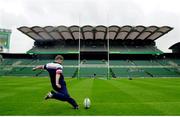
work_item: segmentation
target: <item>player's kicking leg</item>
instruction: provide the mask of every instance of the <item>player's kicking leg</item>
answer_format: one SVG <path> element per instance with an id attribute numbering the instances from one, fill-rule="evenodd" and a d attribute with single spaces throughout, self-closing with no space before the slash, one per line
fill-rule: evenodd
<path id="1" fill-rule="evenodd" d="M 49 92 L 45 98 L 46 100 L 49 99 L 55 99 L 63 101 L 66 101 L 72 105 L 74 109 L 79 109 L 79 107 L 74 99 L 72 98 L 68 95 L 66 95 L 62 93 L 52 91 L 50 92 Z"/>

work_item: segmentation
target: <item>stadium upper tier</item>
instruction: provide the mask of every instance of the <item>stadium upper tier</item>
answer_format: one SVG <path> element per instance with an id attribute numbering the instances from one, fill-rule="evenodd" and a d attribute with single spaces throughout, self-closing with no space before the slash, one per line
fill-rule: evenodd
<path id="1" fill-rule="evenodd" d="M 114 46 L 110 46 L 109 50 L 110 52 L 110 54 L 162 54 L 163 52 L 154 46 L 134 46 L 136 47 L 130 46 L 118 46 L 120 47 Z M 46 47 L 38 47 L 36 46 L 34 47 L 27 52 L 27 53 L 32 54 L 30 53 L 37 54 L 65 54 L 63 53 L 70 54 L 78 54 L 79 52 L 79 48 L 76 46 L 66 47 L 68 46 L 62 46 Z M 107 52 L 108 50 L 107 46 L 82 46 L 81 48 L 80 46 L 80 51 L 83 52 Z"/>
<path id="2" fill-rule="evenodd" d="M 162 27 L 154 26 L 147 26 L 149 27 L 138 25 L 140 26 L 128 26 L 130 25 L 123 26 L 119 27 L 121 26 L 113 25 L 108 27 L 100 25 L 96 26 L 92 26 L 88 25 L 80 27 L 75 25 L 73 26 L 68 27 L 66 26 L 49 26 L 43 27 L 37 26 L 29 27 L 23 26 L 17 29 L 23 33 L 36 41 L 40 41 L 38 42 L 45 41 L 49 41 L 68 40 L 76 40 L 80 39 L 85 40 L 108 40 L 106 39 L 115 40 L 127 40 L 125 39 L 132 40 L 155 40 L 172 30 L 174 28 L 167 26 L 160 26 Z"/>

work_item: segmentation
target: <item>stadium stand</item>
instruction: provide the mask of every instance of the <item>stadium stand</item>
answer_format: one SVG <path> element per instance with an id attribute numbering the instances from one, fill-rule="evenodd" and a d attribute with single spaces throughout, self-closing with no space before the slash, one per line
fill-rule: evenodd
<path id="1" fill-rule="evenodd" d="M 153 60 L 133 60 L 133 63 L 138 66 L 138 65 L 149 66 L 158 66 L 159 64 L 159 63 Z"/>
<path id="2" fill-rule="evenodd" d="M 34 40 L 34 46 L 25 54 L 16 54 L 1 53 L 2 59 L 0 62 L 0 75 L 30 76 L 46 76 L 49 74 L 45 71 L 34 71 L 30 70 L 36 65 L 43 65 L 50 62 L 53 62 L 53 58 L 58 54 L 62 54 L 64 56 L 65 60 L 63 64 L 64 68 L 64 75 L 67 77 L 89 77 L 93 78 L 100 77 L 107 77 L 109 72 L 110 77 L 116 78 L 131 77 L 180 77 L 180 55 L 177 53 L 164 53 L 156 47 L 156 40 L 173 29 L 172 27 L 166 26 L 160 26 L 162 27 L 154 26 L 131 26 L 127 25 L 123 26 L 119 26 L 113 25 L 108 27 L 100 25 L 98 26 L 92 26 L 88 25 L 80 27 L 75 25 L 70 27 L 64 26 L 49 26 L 43 27 L 37 26 L 29 27 L 23 26 L 17 29 Z"/>
<path id="3" fill-rule="evenodd" d="M 129 77 L 128 70 L 128 68 L 112 68 L 113 73 L 114 71 L 115 77 Z"/>
<path id="4" fill-rule="evenodd" d="M 85 64 L 106 64 L 106 61 L 104 60 L 82 60 L 82 62 L 80 63 Z"/>
<path id="5" fill-rule="evenodd" d="M 108 69 L 103 67 L 99 68 L 94 67 L 88 68 L 90 67 L 81 67 L 80 72 L 80 77 L 92 77 L 90 78 L 102 77 L 107 76 L 108 70 Z"/>
<path id="6" fill-rule="evenodd" d="M 110 67 L 112 71 L 111 75 L 114 77 L 171 77 L 176 77 L 180 76 L 180 71 L 179 66 L 180 60 L 176 59 L 172 59 L 167 58 L 169 59 L 147 60 L 110 60 Z M 33 66 L 36 65 L 43 65 L 47 63 L 54 61 L 52 60 L 43 60 L 39 59 L 35 60 L 29 59 L 13 59 L 7 58 L 9 59 L 4 59 L 0 64 L 1 66 L 0 75 L 4 75 L 25 76 L 48 76 L 47 72 L 43 71 L 35 71 L 37 72 L 32 71 Z M 80 76 L 83 77 L 93 77 L 98 76 L 96 77 L 106 76 L 107 74 L 107 61 L 103 60 L 83 60 L 81 63 Z M 64 64 L 64 74 L 68 77 L 76 77 L 77 75 L 78 61 L 76 60 L 65 60 L 63 66 Z"/>
<path id="7" fill-rule="evenodd" d="M 110 60 L 110 65 L 114 65 L 115 67 L 115 65 L 119 66 L 123 66 L 121 65 L 126 66 L 134 65 L 128 60 Z"/>
<path id="8" fill-rule="evenodd" d="M 172 61 L 178 65 L 180 65 L 180 60 L 178 59 L 172 59 L 174 60 L 170 60 Z"/>
<path id="9" fill-rule="evenodd" d="M 163 68 L 144 68 L 144 70 L 150 74 L 152 74 L 153 77 L 175 77 L 180 75 L 179 73 L 176 73 L 176 69 L 172 69 L 171 67 L 171 69 Z"/>

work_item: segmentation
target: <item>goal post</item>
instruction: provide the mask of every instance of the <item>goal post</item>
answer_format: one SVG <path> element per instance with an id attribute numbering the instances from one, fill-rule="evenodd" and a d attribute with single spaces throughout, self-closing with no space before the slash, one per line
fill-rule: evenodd
<path id="1" fill-rule="evenodd" d="M 110 61 L 109 63 L 110 55 L 109 57 L 110 52 L 109 47 L 109 29 L 108 25 L 105 32 L 104 32 L 106 36 L 103 41 L 105 47 L 103 50 L 101 47 L 102 52 L 101 50 L 99 54 L 99 51 L 95 52 L 96 53 L 94 54 L 93 52 L 88 53 L 89 50 L 86 50 L 83 45 L 84 43 L 85 42 L 81 42 L 84 37 L 85 39 L 84 33 L 83 35 L 83 30 L 80 24 L 80 15 L 79 18 L 79 25 L 78 46 L 78 58 L 77 73 L 77 77 L 78 79 L 85 76 L 97 78 L 100 77 L 104 79 L 110 79 Z M 88 54 L 88 56 L 96 56 L 95 54 L 98 56 L 97 59 L 92 58 L 95 60 L 100 61 L 102 62 L 100 62 L 90 63 L 92 62 L 91 60 L 89 64 L 88 62 L 92 59 L 86 58 L 86 54 Z M 96 27 L 93 27 L 93 40 L 96 41 L 95 39 L 96 37 Z M 83 75 L 86 74 L 87 70 L 89 70 L 91 75 L 88 76 L 88 73 L 87 75 Z M 87 59 L 87 63 L 85 62 L 84 63 L 84 59 L 86 61 Z M 93 53 L 93 55 L 91 54 Z M 81 48 L 82 47 L 84 48 Z"/>
<path id="2" fill-rule="evenodd" d="M 109 61 L 110 57 L 109 54 L 110 54 L 109 50 L 110 52 L 109 47 L 109 26 L 107 26 L 107 79 L 110 79 L 110 68 L 109 64 L 110 66 L 109 62 L 110 60 Z"/>
<path id="3" fill-rule="evenodd" d="M 81 34 L 80 36 L 81 32 L 80 21 L 79 23 L 79 33 L 78 38 L 79 36 L 78 43 L 78 71 L 77 76 L 78 80 L 80 77 L 80 73 L 81 61 L 81 39 L 80 41 L 81 36 L 80 38 Z"/>

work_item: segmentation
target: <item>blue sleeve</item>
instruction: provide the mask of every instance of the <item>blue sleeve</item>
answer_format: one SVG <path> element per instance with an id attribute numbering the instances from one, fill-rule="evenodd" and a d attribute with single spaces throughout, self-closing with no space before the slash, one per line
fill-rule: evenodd
<path id="1" fill-rule="evenodd" d="M 48 70 L 47 69 L 46 65 L 47 65 L 46 63 L 44 66 L 44 69 Z"/>

